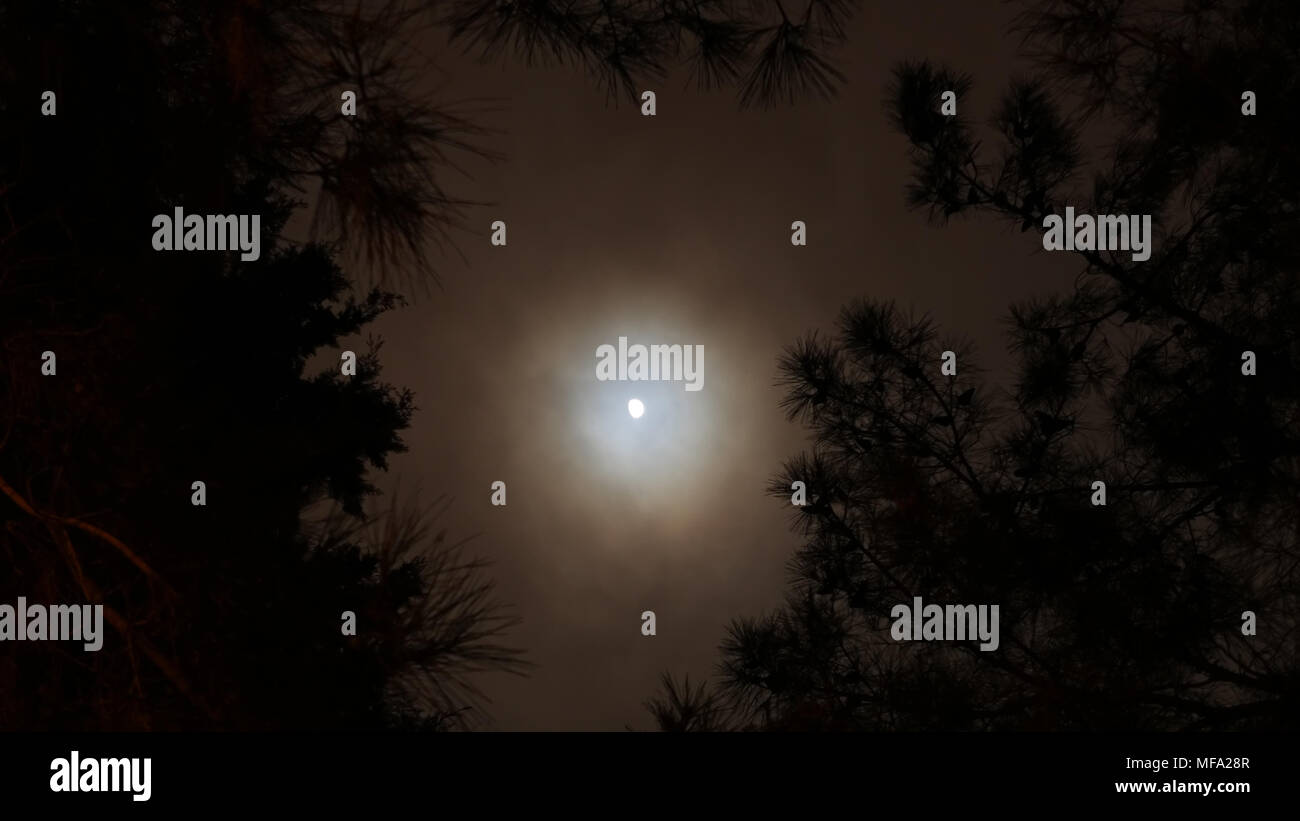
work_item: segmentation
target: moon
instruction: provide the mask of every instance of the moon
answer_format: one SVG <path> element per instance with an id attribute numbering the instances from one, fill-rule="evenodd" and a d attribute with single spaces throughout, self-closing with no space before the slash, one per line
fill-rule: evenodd
<path id="1" fill-rule="evenodd" d="M 641 400 L 634 398 L 628 401 L 628 412 L 634 419 L 638 419 L 644 415 L 645 407 Z"/>

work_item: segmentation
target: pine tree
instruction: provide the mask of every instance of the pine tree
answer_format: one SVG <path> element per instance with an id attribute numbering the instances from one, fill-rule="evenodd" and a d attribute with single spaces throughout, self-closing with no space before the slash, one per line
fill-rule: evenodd
<path id="1" fill-rule="evenodd" d="M 412 97 L 405 66 L 389 60 L 403 15 L 391 4 L 360 11 L 327 3 L 140 2 L 125 15 L 117 3 L 7 2 L 0 18 L 0 348 L 0 602 L 104 604 L 104 649 L 88 654 L 56 642 L 6 643 L 0 655 L 0 727 L 45 730 L 458 726 L 478 720 L 465 673 L 484 668 L 520 671 L 518 654 L 499 643 L 505 620 L 479 567 L 408 521 L 394 539 L 353 538 L 349 524 L 374 509 L 371 472 L 386 469 L 416 408 L 412 394 L 382 381 L 378 339 L 361 349 L 355 377 L 339 372 L 339 348 L 403 299 L 387 289 L 352 287 L 372 274 L 381 283 L 402 272 L 430 273 L 422 240 L 455 223 L 457 202 L 438 185 L 445 151 L 468 147 L 475 128 Z M 242 262 L 236 253 L 154 251 L 151 218 L 176 206 L 198 214 L 259 214 L 262 228 L 260 259 Z M 284 227 L 314 183 L 324 210 L 315 241 L 296 241 Z M 340 516 L 325 534 L 306 527 L 304 513 L 319 504 L 337 504 Z M 340 116 L 340 87 L 358 89 L 365 125 Z M 340 635 L 343 610 L 363 611 L 356 639 Z M 38 115 L 44 89 L 57 93 L 57 116 Z M 194 481 L 206 483 L 206 506 L 190 504 Z M 41 375 L 41 355 L 57 354 L 57 374 Z"/>
<path id="2" fill-rule="evenodd" d="M 888 115 L 908 140 L 915 174 L 909 200 L 940 224 L 961 214 L 994 216 L 1022 230 L 1026 253 L 1034 251 L 1047 213 L 1152 214 L 1155 253 L 1142 263 L 1123 253 L 1077 251 L 1080 275 L 1070 292 L 1011 306 L 1010 343 L 1018 367 L 1009 393 L 982 376 L 971 350 L 893 305 L 864 300 L 845 307 L 833 337 L 808 336 L 788 350 L 781 363 L 788 413 L 813 433 L 813 450 L 790 461 L 770 491 L 787 504 L 791 480 L 807 482 L 810 503 L 793 514 L 800 538 L 787 604 L 770 616 L 737 619 L 723 644 L 722 687 L 737 726 L 816 729 L 1274 729 L 1300 726 L 1297 585 L 1300 475 L 1300 346 L 1297 342 L 1300 165 L 1288 146 L 1299 129 L 1296 111 L 1300 13 L 1291 2 L 1199 2 L 1159 11 L 1146 4 L 1044 2 L 1029 8 L 1018 22 L 1037 73 L 1012 83 L 991 120 L 1000 147 L 992 151 L 968 119 L 938 114 L 940 92 L 970 87 L 970 77 L 923 61 L 898 66 L 890 92 Z M 1001 647 L 983 653 L 973 643 L 897 642 L 890 637 L 890 608 L 919 594 L 928 602 L 999 604 Z M 940 375 L 943 350 L 959 353 L 958 376 Z M 1244 89 L 1260 99 L 1258 116 L 1241 115 Z M 1259 375 L 1243 376 L 1242 351 L 1256 352 Z M 1107 505 L 1090 503 L 1093 481 L 1106 481 Z M 1246 609 L 1263 625 L 1253 637 L 1241 634 Z"/>

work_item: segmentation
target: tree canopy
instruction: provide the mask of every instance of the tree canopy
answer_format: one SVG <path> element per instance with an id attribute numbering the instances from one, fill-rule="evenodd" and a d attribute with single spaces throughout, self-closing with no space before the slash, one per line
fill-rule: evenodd
<path id="1" fill-rule="evenodd" d="M 1027 253 L 1039 242 L 1044 217 L 1070 207 L 1092 214 L 1151 214 L 1156 228 L 1154 255 L 1141 263 L 1122 253 L 1079 251 L 1076 286 L 1064 293 L 1013 304 L 1007 324 L 1016 370 L 1003 391 L 979 369 L 974 352 L 921 316 L 870 299 L 845 306 L 833 335 L 810 335 L 789 348 L 780 363 L 789 416 L 810 430 L 812 450 L 788 461 L 770 492 L 789 505 L 793 480 L 807 482 L 809 503 L 793 515 L 802 544 L 792 560 L 789 600 L 773 614 L 737 619 L 722 645 L 721 689 L 686 690 L 679 709 L 656 710 L 662 727 L 680 727 L 682 714 L 729 705 L 722 726 L 768 729 L 1294 729 L 1300 722 L 1297 606 L 1300 372 L 1297 196 L 1300 174 L 1295 153 L 1300 10 L 1285 2 L 1078 3 L 1053 1 L 1029 5 L 1017 22 L 1034 71 L 1013 81 L 989 119 L 994 143 L 966 117 L 940 114 L 940 93 L 970 88 L 970 76 L 924 61 L 897 66 L 886 113 L 907 140 L 915 174 L 908 201 L 938 223 L 966 215 L 993 216 L 1022 229 Z M 935 602 L 999 604 L 1002 646 L 982 653 L 974 643 L 896 642 L 890 637 L 890 607 L 918 595 Z M 958 354 L 957 376 L 940 373 L 941 352 Z M 1243 634 L 1243 611 L 1257 615 L 1257 634 Z M 1107 504 L 1091 503 L 1097 480 L 1106 482 Z M 1243 114 L 1246 90 L 1258 99 L 1258 114 Z M 1245 375 L 1245 351 L 1257 359 L 1256 375 Z"/>
<path id="2" fill-rule="evenodd" d="M 413 97 L 404 65 L 390 58 L 399 17 L 391 5 L 361 10 L 327 3 L 141 2 L 126 14 L 112 3 L 5 3 L 0 32 L 0 366 L 0 480 L 5 603 L 103 603 L 107 635 L 98 653 L 69 652 L 52 642 L 10 644 L 0 660 L 0 725 L 16 729 L 186 729 L 448 727 L 474 724 L 481 701 L 466 675 L 480 669 L 522 670 L 519 654 L 499 641 L 510 621 L 491 596 L 491 584 L 460 545 L 428 530 L 437 509 L 377 507 L 371 473 L 387 467 L 415 410 L 413 395 L 382 380 L 378 339 L 361 344 L 355 376 L 341 373 L 338 349 L 403 299 L 389 289 L 353 287 L 369 270 L 381 282 L 430 262 L 423 240 L 455 221 L 456 201 L 440 190 L 441 151 L 469 147 L 470 124 Z M 243 262 L 237 253 L 172 253 L 153 250 L 151 218 L 175 207 L 197 214 L 260 214 L 262 254 Z M 315 241 L 294 242 L 283 228 L 311 194 L 323 209 Z M 365 127 L 339 115 L 340 85 L 361 89 Z M 37 115 L 45 90 L 56 93 L 56 116 Z M 360 619 L 355 637 L 340 631 L 344 610 Z M 335 509 L 326 526 L 309 521 L 316 508 Z M 205 506 L 190 503 L 195 481 L 204 482 Z M 41 373 L 46 350 L 57 355 L 54 375 Z"/>

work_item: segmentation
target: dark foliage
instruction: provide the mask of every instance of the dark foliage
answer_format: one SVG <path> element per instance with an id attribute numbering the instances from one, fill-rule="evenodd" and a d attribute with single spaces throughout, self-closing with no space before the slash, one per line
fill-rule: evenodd
<path id="1" fill-rule="evenodd" d="M 691 79 L 702 89 L 738 85 L 741 105 L 766 107 L 811 96 L 830 98 L 847 79 L 835 67 L 826 53 L 845 40 L 845 27 L 858 6 L 857 0 L 808 0 L 787 10 L 780 0 L 614 0 L 453 0 L 443 12 L 444 3 L 429 3 L 449 29 L 454 42 L 462 42 L 486 58 L 509 52 L 528 63 L 580 65 L 603 86 L 610 98 L 637 101 L 649 85 L 663 80 L 672 64 L 682 60 L 689 66 Z"/>
<path id="2" fill-rule="evenodd" d="M 1002 148 L 991 157 L 968 121 L 937 115 L 940 92 L 969 82 L 953 70 L 922 63 L 899 66 L 889 101 L 891 120 L 908 139 L 916 176 L 908 199 L 940 222 L 964 211 L 996 215 L 1023 231 L 1030 251 L 1049 213 L 1153 214 L 1156 227 L 1152 259 L 1135 263 L 1127 253 L 1078 252 L 1081 272 L 1072 292 L 1012 306 L 1009 339 L 1019 367 L 1011 391 L 998 391 L 982 378 L 969 351 L 892 306 L 866 301 L 845 308 L 835 336 L 798 342 L 781 361 L 790 417 L 807 425 L 816 444 L 773 481 L 771 492 L 788 505 L 792 480 L 808 482 L 809 504 L 794 515 L 803 544 L 792 561 L 793 588 L 786 606 L 770 616 L 737 620 L 723 646 L 722 691 L 699 699 L 727 698 L 730 725 L 775 729 L 1294 729 L 1300 725 L 1298 627 L 1300 499 L 1300 288 L 1299 161 L 1290 146 L 1299 130 L 1300 8 L 1291 2 L 1246 1 L 1171 4 L 1045 2 L 1029 8 L 1019 22 L 1038 61 L 1036 79 L 1013 82 L 991 122 Z M 982 653 L 974 643 L 898 643 L 889 638 L 890 608 L 919 594 L 928 602 L 999 604 L 1002 647 Z M 1083 134 L 1107 135 L 1099 160 L 1086 157 Z M 940 376 L 940 352 L 958 352 L 959 376 Z M 1258 94 L 1259 116 L 1241 116 L 1242 91 Z M 1092 481 L 1107 483 L 1108 505 L 1090 504 Z M 1241 373 L 1245 350 L 1258 355 L 1258 376 Z M 1241 634 L 1246 609 L 1258 616 L 1258 635 Z"/>
<path id="3" fill-rule="evenodd" d="M 410 518 L 387 538 L 364 538 L 345 522 L 363 515 L 374 490 L 366 476 L 387 466 L 415 409 L 412 395 L 381 380 L 377 341 L 361 351 L 356 377 L 340 376 L 338 347 L 402 300 L 384 289 L 354 292 L 335 258 L 351 249 L 394 263 L 453 212 L 432 177 L 437 151 L 470 129 L 403 96 L 403 78 L 384 52 L 397 17 L 390 7 L 346 13 L 318 3 L 140 2 L 125 12 L 119 3 L 7 2 L 0 13 L 0 559 L 0 602 L 105 604 L 104 647 L 95 654 L 63 642 L 5 643 L 0 654 L 0 727 L 33 729 L 122 729 L 461 726 L 478 703 L 463 676 L 480 668 L 520 670 L 516 653 L 497 644 L 504 622 L 478 567 Z M 154 252 L 151 218 L 176 206 L 194 214 L 261 214 L 261 258 L 241 263 L 236 253 Z M 294 244 L 283 233 L 298 191 L 315 178 L 341 227 L 328 243 Z M 357 88 L 367 128 L 338 117 L 339 86 Z M 319 502 L 336 504 L 340 512 L 325 532 L 302 525 L 302 511 Z M 343 610 L 358 612 L 358 638 L 339 635 Z M 39 117 L 41 91 L 57 92 L 58 116 Z M 191 482 L 206 482 L 207 507 L 190 505 Z M 57 376 L 41 376 L 41 354 L 57 353 Z"/>

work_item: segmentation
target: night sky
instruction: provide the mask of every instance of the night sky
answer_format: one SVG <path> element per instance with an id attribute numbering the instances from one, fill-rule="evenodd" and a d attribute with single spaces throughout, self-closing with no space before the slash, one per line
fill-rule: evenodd
<path id="1" fill-rule="evenodd" d="M 469 211 L 469 233 L 456 235 L 465 260 L 450 252 L 441 259 L 441 288 L 379 321 L 386 380 L 415 390 L 419 411 L 404 438 L 411 451 L 395 459 L 380 485 L 456 497 L 442 524 L 492 563 L 499 594 L 523 620 L 507 637 L 537 665 L 528 679 L 493 674 L 480 679 L 497 729 L 646 729 L 651 722 L 640 706 L 665 670 L 697 680 L 712 675 L 725 625 L 733 617 L 758 614 L 779 605 L 796 536 L 787 528 L 791 509 L 763 493 L 768 480 L 803 446 L 804 434 L 780 411 L 776 361 L 782 349 L 813 329 L 830 330 L 842 306 L 855 297 L 885 298 L 934 317 L 943 332 L 971 339 L 994 383 L 1006 361 L 1001 325 L 1010 302 L 1068 283 L 1070 260 L 1046 260 L 1035 233 L 977 217 L 937 229 L 904 204 L 909 171 L 903 138 L 890 130 L 881 104 L 893 64 L 928 57 L 974 74 L 975 89 L 959 101 L 962 115 L 987 123 L 992 102 L 1017 68 L 1006 7 L 875 3 L 856 15 L 848 45 L 834 56 L 850 82 L 836 101 L 803 100 L 793 107 L 741 111 L 733 91 L 701 92 L 679 72 L 658 87 L 658 116 L 645 117 L 626 99 L 615 104 L 578 68 L 527 68 L 510 58 L 485 65 L 440 40 L 426 45 L 443 73 L 429 77 L 442 99 L 494 98 L 498 110 L 477 120 L 502 133 L 484 145 L 508 156 L 501 164 L 465 158 L 466 179 L 446 181 L 453 194 L 494 204 Z M 630 342 L 704 345 L 704 390 L 688 393 L 681 382 L 597 382 L 595 349 L 623 335 Z M 498 218 L 508 223 L 508 247 L 491 247 L 488 226 Z M 790 223 L 799 218 L 808 224 L 808 247 L 790 245 Z M 634 421 L 624 408 L 633 395 L 646 401 L 647 415 Z M 658 635 L 641 636 L 640 613 L 656 612 Z M 490 485 L 507 482 L 508 505 L 490 505 Z"/>
<path id="2" fill-rule="evenodd" d="M 709 795 L 771 809 L 784 787 L 805 808 L 869 779 L 873 790 L 1014 808 L 1133 792 L 1277 794 L 1298 763 L 1300 458 L 1300 158 L 1300 4 L 1279 0 L 1182 3 L 968 2 L 628 4 L 470 0 L 144 3 L 130 16 L 108 2 L 0 3 L 0 791 L 10 803 L 231 804 L 277 795 L 301 810 L 385 799 L 498 807 L 555 793 L 555 767 L 583 774 L 591 801 Z M 601 380 L 602 348 L 689 349 L 683 378 Z M 199 220 L 170 248 L 154 232 L 178 212 Z M 646 733 L 711 735 L 658 756 Z M 851 751 L 798 733 L 872 733 Z M 578 64 L 538 65 L 528 52 L 548 42 Z M 256 230 L 256 246 L 232 247 L 219 226 Z M 722 88 L 700 88 L 690 67 L 723 76 Z"/>

